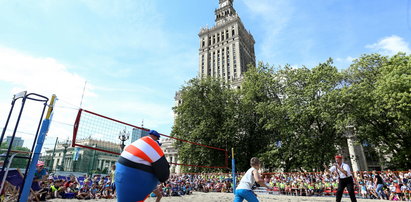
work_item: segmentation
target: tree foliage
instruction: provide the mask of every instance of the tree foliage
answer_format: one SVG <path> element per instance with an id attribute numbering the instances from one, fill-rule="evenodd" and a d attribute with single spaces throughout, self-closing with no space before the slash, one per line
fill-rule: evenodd
<path id="1" fill-rule="evenodd" d="M 238 158 L 237 159 L 238 169 L 243 170 L 249 168 L 249 160 L 254 156 L 261 154 L 269 149 L 269 146 L 275 142 L 276 138 L 276 129 L 267 128 L 266 126 L 268 121 L 267 116 L 272 115 L 266 113 L 265 105 L 272 102 L 279 102 L 278 89 L 274 79 L 273 78 L 273 69 L 267 65 L 260 63 L 258 68 L 250 67 L 243 82 L 242 89 L 237 92 L 241 98 L 238 103 L 239 110 L 238 119 L 239 125 L 236 140 L 236 151 Z"/>
<path id="2" fill-rule="evenodd" d="M 15 157 L 12 161 L 11 166 L 9 167 L 14 168 L 26 168 L 26 167 L 28 160 L 29 159 L 19 158 Z M 17 151 L 31 152 L 29 151 L 31 150 L 25 147 L 12 147 L 12 150 Z M 1 144 L 0 149 L 2 149 L 2 153 L 6 154 L 9 145 L 5 142 Z M 27 154 L 17 154 L 17 156 L 23 156 L 25 157 L 29 155 Z M 4 161 L 5 157 L 2 157 L 2 161 Z M 12 152 L 11 151 L 10 156 L 14 153 Z M 10 159 L 11 158 L 7 159 L 10 160 Z M 5 166 L 7 166 L 6 164 Z"/>
<path id="3" fill-rule="evenodd" d="M 332 64 L 332 60 L 328 60 L 327 62 L 320 64 L 312 69 L 304 68 L 292 68 L 288 66 L 274 73 L 272 77 L 273 83 L 277 90 L 277 99 L 272 99 L 268 102 L 259 104 L 259 112 L 265 115 L 263 119 L 265 123 L 264 127 L 276 134 L 275 141 L 262 155 L 262 156 L 269 166 L 275 168 L 282 168 L 286 171 L 296 171 L 316 169 L 321 168 L 323 163 L 332 158 L 332 156 L 336 151 L 336 147 L 341 139 L 341 135 L 335 127 L 336 113 L 337 115 L 339 110 L 338 106 L 339 86 L 342 76 Z"/>
<path id="4" fill-rule="evenodd" d="M 236 116 L 236 98 L 235 94 L 228 85 L 224 85 L 219 80 L 208 78 L 203 80 L 197 79 L 192 79 L 187 84 L 180 92 L 182 103 L 175 110 L 177 116 L 175 120 L 175 124 L 173 128 L 172 135 L 176 137 L 201 144 L 226 149 L 233 147 L 233 139 L 236 132 L 236 121 L 234 121 Z M 186 164 L 210 166 L 225 166 L 225 153 L 221 151 L 179 141 L 175 143 L 178 149 L 180 161 Z M 185 171 L 196 172 L 206 170 L 198 167 L 184 167 Z"/>
<path id="5" fill-rule="evenodd" d="M 346 102 L 346 120 L 355 124 L 357 130 L 356 132 L 361 139 L 375 145 L 380 154 L 380 158 L 386 161 L 388 167 L 405 169 L 411 167 L 411 149 L 409 146 L 411 142 L 411 57 L 401 53 L 391 57 L 382 56 L 377 54 L 365 55 L 354 61 L 347 72 L 347 81 L 348 85 L 344 90 L 344 98 Z"/>
<path id="6" fill-rule="evenodd" d="M 322 169 L 322 164 L 331 161 L 337 150 L 346 144 L 345 134 L 349 125 L 355 126 L 355 132 L 361 143 L 366 142 L 375 149 L 387 166 L 394 168 L 411 168 L 411 155 L 410 146 L 411 140 L 411 57 L 401 53 L 391 57 L 376 54 L 364 55 L 357 59 L 347 70 L 339 71 L 330 59 L 312 68 L 295 68 L 287 66 L 277 69 L 266 64 L 259 63 L 258 67 L 250 67 L 245 74 L 241 89 L 234 89 L 228 84 L 216 79 L 208 78 L 190 80 L 180 91 L 182 103 L 174 109 L 177 115 L 172 133 L 173 136 L 199 143 L 229 150 L 234 146 L 236 154 L 237 168 L 242 171 L 248 168 L 250 157 L 257 156 L 263 159 L 264 167 L 271 170 L 300 171 L 308 171 Z M 219 151 L 177 141 L 180 161 L 187 164 L 214 166 L 223 166 L 224 153 Z M 192 167 L 185 170 L 195 172 L 205 170 L 200 168 Z M 211 168 L 204 171 L 216 171 Z"/>

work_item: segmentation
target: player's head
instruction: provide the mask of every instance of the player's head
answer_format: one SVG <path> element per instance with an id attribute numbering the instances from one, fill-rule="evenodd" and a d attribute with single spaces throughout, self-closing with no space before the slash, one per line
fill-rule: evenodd
<path id="1" fill-rule="evenodd" d="M 250 165 L 255 168 L 259 168 L 260 166 L 260 160 L 256 157 L 252 157 L 250 160 Z"/>
<path id="2" fill-rule="evenodd" d="M 148 134 L 151 135 L 149 136 L 155 140 L 159 140 L 160 138 L 160 134 L 155 130 L 150 130 Z"/>
<path id="3" fill-rule="evenodd" d="M 336 155 L 335 158 L 335 160 L 337 163 L 341 163 L 343 159 L 343 156 L 341 155 Z"/>

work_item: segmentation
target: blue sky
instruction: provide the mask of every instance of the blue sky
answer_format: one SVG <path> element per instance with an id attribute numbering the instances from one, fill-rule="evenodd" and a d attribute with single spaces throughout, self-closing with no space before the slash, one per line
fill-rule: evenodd
<path id="1" fill-rule="evenodd" d="M 74 121 L 75 109 L 79 107 L 85 82 L 87 82 L 82 107 L 139 126 L 144 118 L 145 127 L 156 129 L 163 134 L 169 134 L 173 123 L 173 109 L 175 92 L 187 81 L 197 75 L 199 39 L 197 35 L 201 27 L 214 25 L 214 11 L 218 6 L 218 0 L 196 1 L 189 0 L 171 1 L 150 0 L 60 1 L 43 0 L 37 1 L 22 1 L 0 0 L 0 123 L 2 128 L 10 106 L 12 95 L 20 91 L 25 90 L 49 96 L 54 93 L 59 97 L 53 124 L 49 134 L 50 139 L 57 136 L 62 139 L 71 135 L 71 125 Z M 370 1 L 360 0 L 314 0 L 310 1 L 284 0 L 235 0 L 234 5 L 247 29 L 252 33 L 256 41 L 255 48 L 257 60 L 273 65 L 314 66 L 332 57 L 337 67 L 341 69 L 347 68 L 352 60 L 362 54 L 377 52 L 386 55 L 391 55 L 399 51 L 411 53 L 411 0 L 376 0 Z M 34 133 L 28 122 L 20 127 L 21 135 Z M 24 116 L 28 119 L 37 117 L 30 111 Z"/>

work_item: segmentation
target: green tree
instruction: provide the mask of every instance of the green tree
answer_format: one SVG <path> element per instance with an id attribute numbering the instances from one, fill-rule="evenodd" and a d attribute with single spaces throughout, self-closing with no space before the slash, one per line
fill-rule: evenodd
<path id="1" fill-rule="evenodd" d="M 226 149 L 235 148 L 238 171 L 248 169 L 250 157 L 257 156 L 262 158 L 266 168 L 274 170 L 281 168 L 287 171 L 308 171 L 322 169 L 322 164 L 331 161 L 338 148 L 346 144 L 345 133 L 349 125 L 354 125 L 360 142 L 366 142 L 379 153 L 381 158 L 388 158 L 387 166 L 403 169 L 411 167 L 411 152 L 409 146 L 411 142 L 411 70 L 410 57 L 400 53 L 392 57 L 371 54 L 363 56 L 353 62 L 349 69 L 339 72 L 330 59 L 311 69 L 305 67 L 297 68 L 286 66 L 277 70 L 267 64 L 259 63 L 258 67 L 250 66 L 244 77 L 241 89 L 231 89 L 229 85 L 219 80 L 210 78 L 190 80 L 180 91 L 182 103 L 174 109 L 177 115 L 172 133 L 173 136 L 202 144 Z M 176 145 L 179 151 L 179 157 L 182 163 L 196 165 L 223 166 L 224 152 L 178 141 Z M 192 172 L 216 170 L 194 168 L 185 168 Z"/>
<path id="2" fill-rule="evenodd" d="M 14 157 L 14 158 L 12 161 L 11 168 L 26 168 L 26 167 L 28 160 L 26 159 Z M 29 149 L 25 147 L 12 147 L 13 152 L 14 151 L 17 151 L 30 152 L 30 149 Z M 0 149 L 2 149 L 2 153 L 6 153 L 8 148 L 8 144 L 4 142 L 3 144 L 2 142 Z M 17 156 L 22 156 L 26 157 L 30 155 L 28 154 L 23 153 L 21 154 L 17 154 Z M 10 154 L 10 156 L 15 153 L 11 152 Z M 3 160 L 6 158 L 2 157 L 2 161 Z M 6 164 L 5 166 L 7 166 Z M 10 161 L 10 158 L 9 159 Z"/>
<path id="3" fill-rule="evenodd" d="M 276 140 L 277 128 L 270 127 L 266 127 L 269 120 L 267 117 L 273 118 L 273 115 L 279 115 L 276 113 L 268 115 L 266 106 L 270 103 L 278 103 L 280 99 L 278 89 L 279 91 L 278 84 L 274 77 L 274 69 L 267 64 L 259 63 L 257 68 L 250 65 L 245 75 L 241 90 L 237 92 L 241 98 L 238 103 L 238 131 L 236 135 L 236 156 L 237 166 L 240 171 L 249 168 L 249 161 L 252 157 L 262 155 Z M 270 164 L 265 165 L 269 166 Z"/>
<path id="4" fill-rule="evenodd" d="M 343 97 L 347 103 L 345 107 L 345 121 L 353 123 L 356 127 L 356 131 L 361 140 L 364 140 L 374 145 L 377 150 L 380 154 L 381 159 L 386 159 L 388 167 L 399 169 L 405 169 L 411 167 L 411 151 L 409 146 L 411 142 L 411 67 L 410 56 L 401 53 L 392 57 L 382 56 L 377 54 L 365 55 L 354 61 L 347 72 L 347 85 L 343 90 Z"/>
<path id="5" fill-rule="evenodd" d="M 341 134 L 335 126 L 335 121 L 340 109 L 338 107 L 339 88 L 341 83 L 342 76 L 332 64 L 332 60 L 330 59 L 326 62 L 320 64 L 312 69 L 304 67 L 300 68 L 293 68 L 288 66 L 276 72 L 272 77 L 275 81 L 279 99 L 274 99 L 269 103 L 262 104 L 260 108 L 259 112 L 264 114 L 267 123 L 264 127 L 271 130 L 276 131 L 276 142 L 270 146 L 262 156 L 267 163 L 272 167 L 277 168 L 282 168 L 287 171 L 293 171 L 317 169 L 321 169 L 323 163 L 332 158 L 336 151 L 336 145 L 341 144 Z"/>
<path id="6" fill-rule="evenodd" d="M 235 117 L 236 111 L 234 107 L 237 101 L 235 93 L 230 87 L 219 80 L 211 78 L 201 79 L 196 79 L 191 80 L 184 86 L 180 92 L 182 103 L 174 109 L 177 115 L 172 132 L 172 136 L 197 143 L 229 150 L 233 145 L 234 136 L 236 133 L 235 121 L 233 121 L 233 117 Z M 222 151 L 187 143 L 180 141 L 176 141 L 176 145 L 179 153 L 179 159 L 182 163 L 187 164 L 205 166 L 225 166 L 225 153 Z M 215 169 L 211 169 L 196 167 L 183 167 L 184 171 L 192 172 L 209 171 L 216 171 Z"/>

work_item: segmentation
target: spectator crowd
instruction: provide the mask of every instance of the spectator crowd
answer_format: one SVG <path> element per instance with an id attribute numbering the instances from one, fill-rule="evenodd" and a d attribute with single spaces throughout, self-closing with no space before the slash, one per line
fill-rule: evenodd
<path id="1" fill-rule="evenodd" d="M 86 199 L 115 198 L 115 186 L 110 175 L 104 176 L 95 176 L 91 178 L 84 176 L 80 177 L 68 176 L 70 177 L 48 175 L 47 180 L 40 181 L 41 189 L 36 192 L 41 200 L 45 200 L 51 198 L 69 198 Z M 330 175 L 320 172 L 310 173 L 303 172 L 299 173 L 267 173 L 263 174 L 265 182 L 275 189 L 267 191 L 270 193 L 300 196 L 334 196 L 338 186 L 338 179 L 334 175 Z M 407 172 L 396 172 L 392 171 L 376 172 L 359 172 L 355 174 L 356 193 L 358 198 L 379 199 L 402 201 L 411 201 L 411 169 Z M 206 192 L 232 192 L 233 182 L 230 174 L 215 173 L 213 174 L 188 174 L 172 175 L 168 181 L 160 185 L 163 196 L 177 196 L 190 195 L 193 191 Z M 378 191 L 377 176 L 381 176 L 382 184 L 381 190 Z M 242 177 L 239 173 L 237 181 Z"/>
<path id="2" fill-rule="evenodd" d="M 105 176 L 97 175 L 91 177 L 85 176 L 75 177 L 74 175 L 68 176 L 60 176 L 47 173 L 44 167 L 44 162 L 39 162 L 33 182 L 32 189 L 34 190 L 33 199 L 39 201 L 43 201 L 54 198 L 77 199 L 111 199 L 116 197 L 115 176 L 115 166 L 113 165 L 109 174 Z M 284 173 L 263 173 L 264 182 L 274 189 L 265 191 L 270 194 L 281 194 L 295 196 L 334 196 L 337 191 L 338 185 L 338 177 L 332 173 L 328 174 L 323 172 L 304 172 Z M 355 194 L 360 198 L 389 200 L 400 201 L 411 201 L 411 169 L 408 171 L 388 171 L 379 172 L 375 171 L 371 172 L 366 171 L 354 173 L 355 187 Z M 233 192 L 233 181 L 230 173 L 194 173 L 190 174 L 173 174 L 166 182 L 159 185 L 159 190 L 163 196 L 177 196 L 190 195 L 193 191 L 204 192 Z M 237 183 L 241 178 L 243 173 L 237 174 Z M 6 187 L 2 192 L 2 199 L 6 194 Z M 12 180 L 7 184 L 13 185 Z M 156 196 L 153 192 L 151 195 Z"/>

